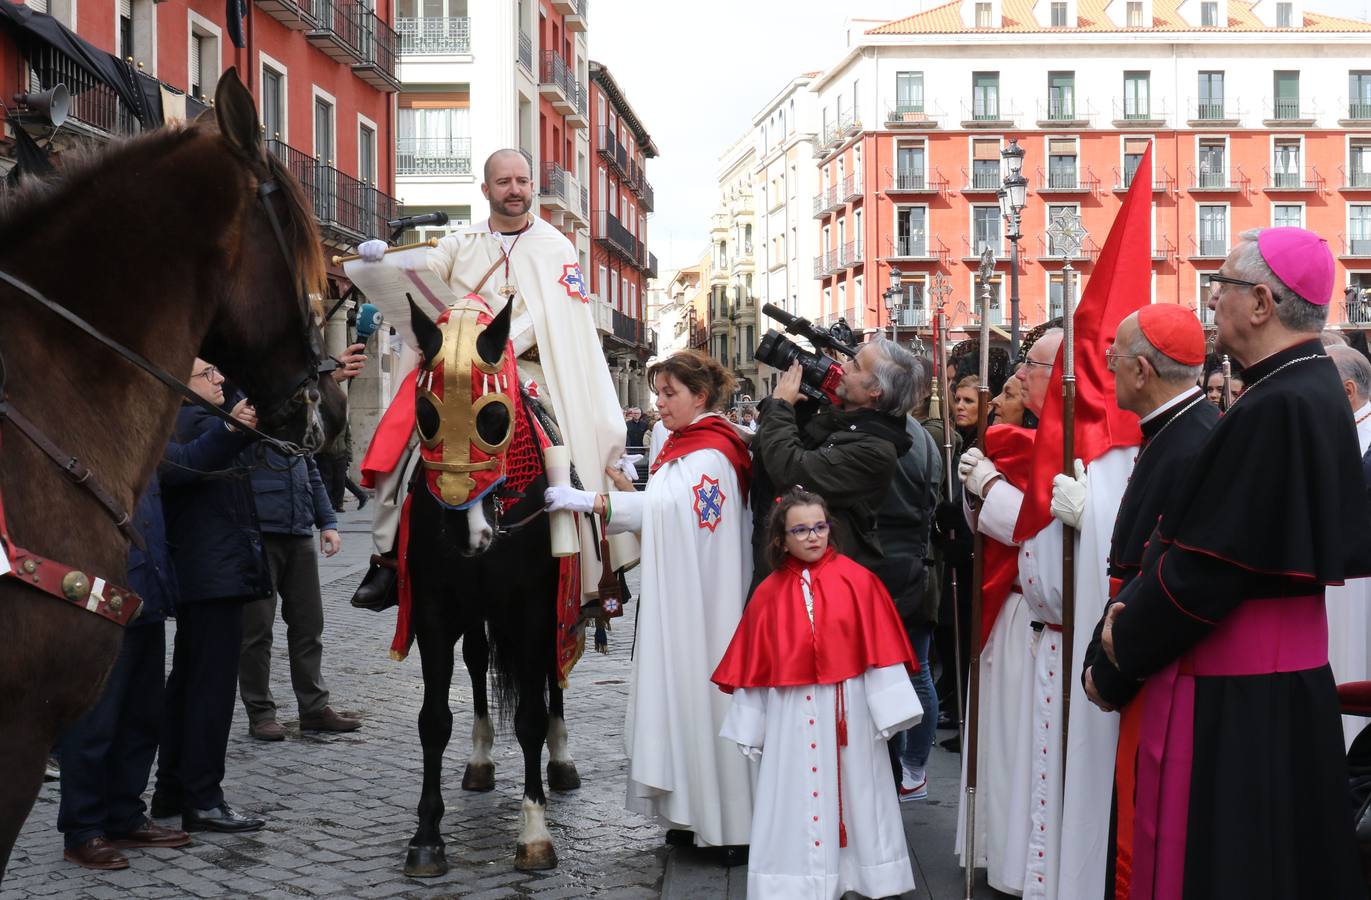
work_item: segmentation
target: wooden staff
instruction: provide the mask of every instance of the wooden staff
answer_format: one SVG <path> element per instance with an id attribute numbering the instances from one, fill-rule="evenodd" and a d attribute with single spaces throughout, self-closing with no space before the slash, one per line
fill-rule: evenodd
<path id="1" fill-rule="evenodd" d="M 965 728 L 966 740 L 962 747 L 967 771 L 966 794 L 965 859 L 965 900 L 972 900 L 976 859 L 975 805 L 976 801 L 979 697 L 983 591 L 984 537 L 978 528 L 973 533 L 973 570 L 968 699 Z M 979 374 L 976 446 L 984 452 L 990 399 L 989 374 L 989 354 L 991 286 L 995 260 L 992 250 L 987 245 L 982 254 L 979 270 L 981 278 L 981 317 L 979 331 Z"/>
<path id="2" fill-rule="evenodd" d="M 962 631 L 959 608 L 959 589 L 956 565 L 949 565 L 954 631 L 954 682 L 959 746 L 965 746 L 965 726 L 964 693 L 961 679 L 962 655 L 960 646 Z M 935 313 L 934 322 L 935 369 L 931 396 L 936 403 L 940 397 L 939 391 L 946 389 L 940 382 L 950 382 L 947 373 L 946 318 L 944 305 L 940 303 Z M 948 502 L 957 502 L 957 494 L 954 488 L 951 403 L 942 402 L 940 412 L 943 431 L 943 443 L 945 467 L 945 492 Z"/>
<path id="3" fill-rule="evenodd" d="M 1065 784 L 1071 695 L 1075 612 L 1074 553 L 1076 529 L 1063 523 L 1062 578 L 1062 695 L 1061 780 L 1063 788 Z M 1063 270 L 1063 339 L 1062 348 L 1063 370 L 1062 386 L 1063 396 L 1063 452 L 1062 473 L 1074 478 L 1074 408 L 1076 396 L 1074 346 L 1074 271 L 1069 260 L 1072 254 L 1068 254 Z"/>
<path id="4" fill-rule="evenodd" d="M 386 248 L 384 252 L 388 254 L 425 247 L 436 247 L 439 242 L 439 238 L 430 238 L 423 241 Z M 346 262 L 354 261 L 362 257 L 357 254 L 343 256 L 335 255 L 331 257 L 332 265 L 338 266 Z"/>

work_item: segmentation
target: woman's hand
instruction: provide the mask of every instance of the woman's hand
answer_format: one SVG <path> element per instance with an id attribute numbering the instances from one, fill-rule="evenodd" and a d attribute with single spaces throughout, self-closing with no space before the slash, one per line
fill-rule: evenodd
<path id="1" fill-rule="evenodd" d="M 636 491 L 635 485 L 624 473 L 614 466 L 610 466 L 605 469 L 606 475 L 615 490 L 629 492 Z"/>

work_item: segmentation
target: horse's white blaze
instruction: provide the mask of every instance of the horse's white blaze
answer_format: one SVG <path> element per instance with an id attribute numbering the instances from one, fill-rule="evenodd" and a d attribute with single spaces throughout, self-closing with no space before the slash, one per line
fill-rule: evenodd
<path id="1" fill-rule="evenodd" d="M 535 802 L 526 796 L 523 800 L 520 816 L 520 830 L 517 842 L 521 845 L 551 844 L 552 837 L 546 823 L 546 806 Z"/>
<path id="2" fill-rule="evenodd" d="M 479 502 L 472 504 L 467 510 L 468 538 L 468 554 L 475 554 L 483 552 L 490 546 L 493 538 L 493 529 L 486 520 L 483 510 L 483 504 Z"/>
<path id="3" fill-rule="evenodd" d="M 491 756 L 494 740 L 494 732 L 490 716 L 484 717 L 475 717 L 472 732 L 472 754 L 469 761 L 473 764 L 479 765 L 492 763 Z"/>
<path id="4" fill-rule="evenodd" d="M 572 762 L 568 746 L 568 734 L 564 718 L 560 717 L 550 717 L 547 740 L 550 762 Z"/>

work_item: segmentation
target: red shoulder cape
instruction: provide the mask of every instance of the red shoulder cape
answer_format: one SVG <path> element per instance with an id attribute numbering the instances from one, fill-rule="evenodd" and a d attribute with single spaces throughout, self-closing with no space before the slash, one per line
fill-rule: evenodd
<path id="1" fill-rule="evenodd" d="M 988 637 L 999 611 L 1011 592 L 1017 576 L 1017 548 L 1000 543 L 986 536 L 983 544 L 985 557 L 983 573 L 981 642 L 983 646 Z M 996 466 L 1007 481 L 1021 491 L 1026 491 L 1033 460 L 1035 430 L 1009 425 L 998 425 L 989 428 L 986 434 L 986 455 Z"/>
<path id="2" fill-rule="evenodd" d="M 871 669 L 904 663 L 911 672 L 918 670 L 916 658 L 889 594 L 874 573 L 832 549 L 811 568 L 814 598 L 814 624 L 811 629 L 800 584 L 802 565 L 792 559 L 761 582 L 750 601 L 727 651 L 711 678 L 726 694 L 741 688 L 836 684 Z"/>
<path id="3" fill-rule="evenodd" d="M 405 377 L 379 422 L 360 465 L 363 487 L 374 488 L 377 477 L 393 471 L 398 464 L 414 432 L 416 419 L 415 392 L 418 371 L 418 366 Z"/>
<path id="4" fill-rule="evenodd" d="M 747 445 L 727 421 L 718 415 L 708 415 L 683 429 L 671 433 L 655 460 L 651 464 L 650 472 L 654 473 L 666 463 L 700 449 L 714 449 L 724 454 L 734 468 L 738 479 L 741 494 L 745 498 L 749 496 L 751 468 L 751 458 Z"/>

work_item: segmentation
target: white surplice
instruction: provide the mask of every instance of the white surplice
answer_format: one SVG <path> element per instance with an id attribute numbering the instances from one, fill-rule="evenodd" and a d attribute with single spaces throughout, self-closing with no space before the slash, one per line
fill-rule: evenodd
<path id="1" fill-rule="evenodd" d="M 729 709 L 729 698 L 710 681 L 740 622 L 751 574 L 751 518 L 733 468 L 721 451 L 706 448 L 667 463 L 651 477 L 644 493 L 613 492 L 610 533 L 640 531 L 642 588 L 637 606 L 636 641 L 625 731 L 628 758 L 628 809 L 653 817 L 668 827 L 692 830 L 699 845 L 745 845 L 751 830 L 754 765 L 719 733 Z"/>
<path id="2" fill-rule="evenodd" d="M 1336 683 L 1371 680 L 1371 579 L 1354 579 L 1341 586 L 1329 586 L 1324 593 L 1329 635 L 1329 662 Z M 1371 402 L 1354 412 L 1359 442 L 1359 454 L 1364 455 L 1371 446 Z M 1352 741 L 1369 722 L 1365 717 L 1343 716 L 1346 747 L 1350 748 Z"/>
<path id="3" fill-rule="evenodd" d="M 873 669 L 835 685 L 737 689 L 720 734 L 760 761 L 748 871 L 748 900 L 836 900 L 850 890 L 868 897 L 896 896 L 915 888 L 886 740 L 918 722 L 923 713 L 904 665 Z M 845 691 L 848 744 L 839 751 L 836 735 L 836 691 Z M 842 816 L 849 845 L 839 848 L 838 759 L 841 766 Z"/>

